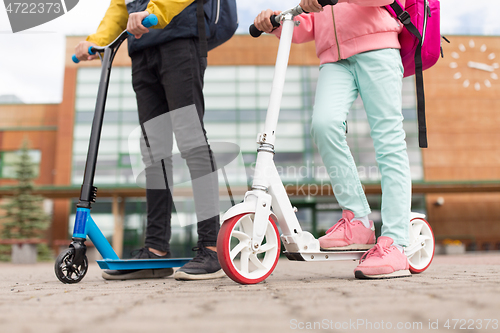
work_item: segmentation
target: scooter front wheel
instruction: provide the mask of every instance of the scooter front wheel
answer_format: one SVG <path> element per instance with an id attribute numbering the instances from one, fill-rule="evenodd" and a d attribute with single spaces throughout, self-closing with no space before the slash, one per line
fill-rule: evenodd
<path id="1" fill-rule="evenodd" d="M 251 213 L 247 213 L 238 215 L 227 220 L 222 225 L 218 235 L 217 248 L 218 258 L 222 268 L 229 277 L 236 282 L 243 284 L 256 284 L 266 279 L 276 267 L 280 253 L 280 240 L 279 233 L 276 226 L 270 217 L 268 221 L 265 236 L 259 249 L 254 251 L 252 247 L 252 238 L 255 214 Z"/>
<path id="2" fill-rule="evenodd" d="M 80 264 L 73 263 L 75 248 L 68 248 L 59 254 L 56 260 L 55 265 L 55 273 L 58 279 L 62 282 L 66 284 L 71 284 L 80 282 L 83 279 L 87 272 L 88 266 L 88 261 L 86 255 Z"/>
<path id="3" fill-rule="evenodd" d="M 407 248 L 408 250 L 407 255 L 409 263 L 409 269 L 411 273 L 416 274 L 423 272 L 429 267 L 433 259 L 435 251 L 435 241 L 432 229 L 427 221 L 422 218 L 415 218 L 410 221 L 410 244 Z"/>

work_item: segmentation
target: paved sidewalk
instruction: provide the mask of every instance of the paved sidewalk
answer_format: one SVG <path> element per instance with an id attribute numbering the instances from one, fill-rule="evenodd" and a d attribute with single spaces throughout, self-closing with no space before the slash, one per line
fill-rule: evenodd
<path id="1" fill-rule="evenodd" d="M 179 282 L 169 278 L 159 280 L 105 281 L 100 277 L 100 270 L 96 264 L 91 265 L 86 277 L 76 285 L 65 285 L 59 282 L 53 273 L 53 263 L 44 263 L 31 266 L 0 264 L 0 333 L 26 333 L 135 332 L 222 333 L 244 332 L 261 333 L 274 332 L 438 332 L 463 331 L 468 328 L 480 332 L 500 332 L 500 252 L 449 256 L 437 256 L 429 269 L 422 274 L 402 279 L 362 281 L 353 278 L 355 262 L 319 263 L 289 262 L 285 259 L 280 261 L 274 273 L 262 284 L 245 286 L 239 285 L 228 278 L 196 282 Z M 448 319 L 449 328 L 444 327 Z"/>

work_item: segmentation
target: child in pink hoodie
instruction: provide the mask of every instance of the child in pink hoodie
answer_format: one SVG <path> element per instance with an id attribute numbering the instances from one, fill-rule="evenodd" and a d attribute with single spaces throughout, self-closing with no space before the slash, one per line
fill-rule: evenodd
<path id="1" fill-rule="evenodd" d="M 399 51 L 398 35 L 403 27 L 383 6 L 391 4 L 394 0 L 339 0 L 338 4 L 322 8 L 316 0 L 302 0 L 300 5 L 308 13 L 297 16 L 301 24 L 295 27 L 293 43 L 301 43 L 315 40 L 317 54 L 321 62 L 312 121 L 312 135 L 328 171 L 336 199 L 343 209 L 342 218 L 319 239 L 321 247 L 326 250 L 367 250 L 354 272 L 357 278 L 380 278 L 410 276 L 409 265 L 403 247 L 408 246 L 411 197 L 411 177 L 403 127 L 402 104 L 402 88 L 403 68 Z M 382 197 L 382 234 L 375 245 L 374 223 L 368 219 L 370 208 L 363 190 L 352 155 L 346 141 L 346 120 L 350 107 L 359 94 L 362 98 L 370 127 L 381 175 Z M 269 18 L 280 13 L 267 9 L 257 16 L 253 24 L 260 30 L 280 36 L 281 28 L 274 29 Z M 340 169 L 344 172 L 333 172 Z"/>

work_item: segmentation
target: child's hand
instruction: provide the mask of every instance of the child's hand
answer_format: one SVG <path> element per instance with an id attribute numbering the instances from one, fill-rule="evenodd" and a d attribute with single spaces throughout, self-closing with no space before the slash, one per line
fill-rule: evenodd
<path id="1" fill-rule="evenodd" d="M 143 26 L 142 23 L 143 19 L 147 17 L 150 13 L 146 11 L 141 11 L 143 12 L 138 12 L 130 14 L 129 17 L 127 24 L 127 31 L 132 34 L 138 39 L 142 37 L 142 35 L 149 32 L 149 29 Z"/>
<path id="2" fill-rule="evenodd" d="M 305 11 L 310 13 L 311 12 L 319 12 L 323 11 L 323 7 L 319 4 L 317 0 L 301 0 L 300 5 L 301 8 Z"/>
<path id="3" fill-rule="evenodd" d="M 274 28 L 271 22 L 270 17 L 273 15 L 278 15 L 282 12 L 280 11 L 273 11 L 269 9 L 264 11 L 263 11 L 255 18 L 254 23 L 255 27 L 259 30 L 265 32 L 270 33 L 272 32 Z"/>
<path id="4" fill-rule="evenodd" d="M 91 55 L 89 55 L 88 50 L 90 46 L 98 46 L 94 43 L 86 41 L 81 41 L 75 48 L 75 56 L 81 61 L 93 60 L 97 58 L 98 56 L 97 54 Z"/>

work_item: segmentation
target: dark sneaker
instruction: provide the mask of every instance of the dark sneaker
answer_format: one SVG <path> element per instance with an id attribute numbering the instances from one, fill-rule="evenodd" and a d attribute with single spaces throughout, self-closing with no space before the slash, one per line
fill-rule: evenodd
<path id="1" fill-rule="evenodd" d="M 107 280 L 120 280 L 143 279 L 162 278 L 173 274 L 173 268 L 165 268 L 163 269 L 149 269 L 127 270 L 106 270 L 102 272 L 102 277 Z M 162 259 L 171 258 L 171 253 L 169 252 L 164 256 L 160 256 L 150 251 L 145 247 L 140 249 L 139 249 L 132 252 L 132 259 Z"/>
<path id="2" fill-rule="evenodd" d="M 197 251 L 197 256 L 176 271 L 173 277 L 177 280 L 199 280 L 220 278 L 226 276 L 218 261 L 217 253 L 204 247 L 196 247 L 191 250 Z"/>

